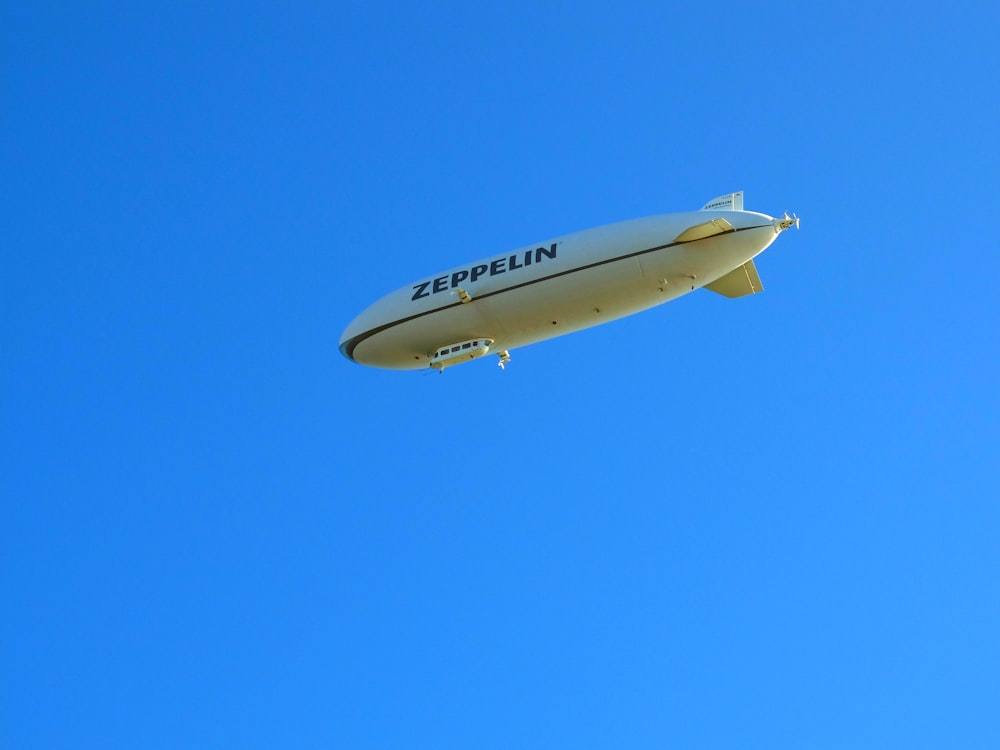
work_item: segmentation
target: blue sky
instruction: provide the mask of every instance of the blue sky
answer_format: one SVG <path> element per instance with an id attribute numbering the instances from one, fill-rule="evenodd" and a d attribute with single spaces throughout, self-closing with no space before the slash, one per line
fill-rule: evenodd
<path id="1" fill-rule="evenodd" d="M 1000 744 L 1000 510 L 996 197 L 1000 12 L 993 3 L 837 5 L 613 3 L 277 3 L 35 3 L 4 5 L 0 102 L 3 340 L 0 661 L 0 744 L 12 748 L 160 747 L 697 748 L 996 747 Z M 506 372 L 483 360 L 436 375 L 375 371 L 346 362 L 336 349 L 342 328 L 376 297 L 435 271 L 570 231 L 648 214 L 695 209 L 714 196 L 742 188 L 749 210 L 797 212 L 804 221 L 757 260 L 766 293 L 732 301 L 704 291 L 625 320 L 513 352 Z"/>

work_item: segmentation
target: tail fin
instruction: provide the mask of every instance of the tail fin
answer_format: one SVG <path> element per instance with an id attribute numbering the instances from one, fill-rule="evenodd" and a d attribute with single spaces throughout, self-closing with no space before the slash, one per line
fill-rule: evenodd
<path id="1" fill-rule="evenodd" d="M 764 290 L 757 272 L 754 262 L 751 260 L 713 282 L 705 286 L 705 288 L 724 296 L 732 298 L 758 293 Z"/>
<path id="2" fill-rule="evenodd" d="M 733 193 L 721 196 L 712 200 L 702 207 L 701 211 L 712 210 L 720 210 L 743 211 L 743 191 L 739 191 Z"/>

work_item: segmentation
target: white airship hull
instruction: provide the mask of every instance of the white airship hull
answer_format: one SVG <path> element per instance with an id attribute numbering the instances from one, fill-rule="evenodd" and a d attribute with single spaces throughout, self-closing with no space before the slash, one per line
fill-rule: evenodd
<path id="1" fill-rule="evenodd" d="M 722 278 L 728 286 L 732 274 L 742 286 L 742 266 L 756 280 L 751 260 L 770 245 L 778 235 L 793 222 L 746 210 L 705 210 L 648 217 L 571 234 L 453 269 L 391 293 L 368 308 L 346 328 L 339 344 L 344 355 L 360 364 L 398 370 L 429 368 L 440 346 L 483 337 L 493 340 L 491 351 L 503 352 L 614 320 L 662 304 Z M 731 297 L 758 290 L 750 279 L 747 291 L 714 289 Z"/>

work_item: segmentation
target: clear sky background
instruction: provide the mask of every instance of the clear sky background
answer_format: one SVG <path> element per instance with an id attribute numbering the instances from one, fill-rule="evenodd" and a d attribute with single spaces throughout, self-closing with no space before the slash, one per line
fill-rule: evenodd
<path id="1" fill-rule="evenodd" d="M 8 3 L 3 6 L 0 192 L 2 273 L 2 548 L 0 552 L 0 744 L 7 748 L 1000 748 L 1000 474 L 997 193 L 1000 12 L 995 3 L 376 3 Z M 697 209 L 712 197 L 742 188 L 748 209 L 803 217 L 757 261 L 766 292 L 734 301 L 703 291 L 628 319 L 516 351 L 505 372 L 490 358 L 434 375 L 367 370 L 336 350 L 343 327 L 376 297 L 436 271 L 574 230 L 655 213 Z"/>

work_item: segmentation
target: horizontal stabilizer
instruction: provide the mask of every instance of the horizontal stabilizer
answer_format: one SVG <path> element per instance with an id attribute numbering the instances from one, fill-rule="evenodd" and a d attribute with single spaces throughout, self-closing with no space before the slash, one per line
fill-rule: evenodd
<path id="1" fill-rule="evenodd" d="M 751 260 L 710 284 L 705 285 L 705 288 L 724 296 L 734 298 L 756 293 L 763 291 L 763 287 L 753 261 Z"/>
<path id="2" fill-rule="evenodd" d="M 674 239 L 675 243 L 689 242 L 734 231 L 734 227 L 725 219 L 719 218 L 713 220 L 692 226 L 685 230 Z"/>

